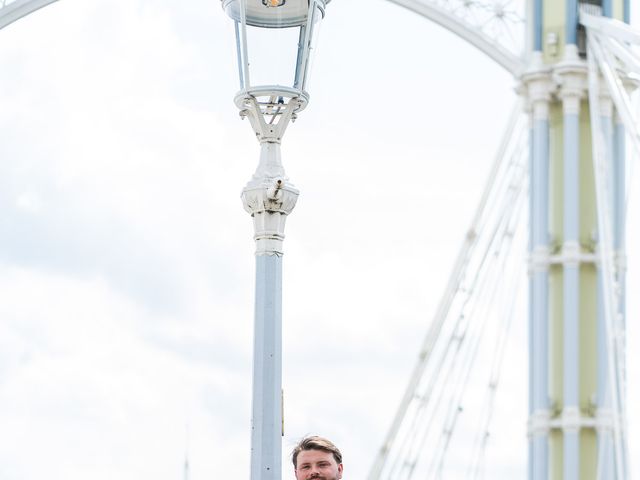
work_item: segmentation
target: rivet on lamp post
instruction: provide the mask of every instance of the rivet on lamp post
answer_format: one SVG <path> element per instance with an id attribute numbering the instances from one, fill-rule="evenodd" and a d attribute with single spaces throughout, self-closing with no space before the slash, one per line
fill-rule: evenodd
<path id="1" fill-rule="evenodd" d="M 235 23 L 240 83 L 240 90 L 234 99 L 242 118 L 248 118 L 261 146 L 260 160 L 256 171 L 242 192 L 243 207 L 253 218 L 256 247 L 256 280 L 251 448 L 251 480 L 281 480 L 282 436 L 284 432 L 282 405 L 282 260 L 285 220 L 295 206 L 299 192 L 288 180 L 281 162 L 280 143 L 288 125 L 307 105 L 309 96 L 306 90 L 311 61 L 320 22 L 324 16 L 326 4 L 331 0 L 221 0 L 223 8 Z"/>

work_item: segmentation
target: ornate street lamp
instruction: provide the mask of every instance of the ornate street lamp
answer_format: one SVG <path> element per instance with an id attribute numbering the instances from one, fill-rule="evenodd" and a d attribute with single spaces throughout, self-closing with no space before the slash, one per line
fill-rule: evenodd
<path id="1" fill-rule="evenodd" d="M 299 192 L 287 179 L 281 162 L 280 143 L 287 127 L 306 106 L 309 100 L 307 88 L 311 59 L 320 22 L 324 16 L 326 5 L 330 0 L 221 0 L 223 8 L 235 23 L 240 83 L 240 90 L 234 99 L 242 118 L 248 118 L 261 146 L 261 153 L 258 168 L 242 192 L 243 207 L 253 218 L 256 247 L 256 278 L 251 451 L 251 480 L 281 480 L 281 458 L 283 427 L 282 394 L 282 321 L 281 317 L 282 283 L 282 260 L 285 220 L 296 204 Z"/>

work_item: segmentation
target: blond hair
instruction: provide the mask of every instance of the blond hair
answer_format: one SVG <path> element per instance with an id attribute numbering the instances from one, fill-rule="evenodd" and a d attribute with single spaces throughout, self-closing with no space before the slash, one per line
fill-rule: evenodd
<path id="1" fill-rule="evenodd" d="M 314 450 L 319 450 L 332 454 L 338 466 L 342 463 L 342 455 L 340 451 L 332 442 L 325 438 L 318 436 L 308 436 L 301 440 L 292 451 L 292 461 L 295 469 L 297 466 L 297 459 L 298 455 L 301 451 Z"/>

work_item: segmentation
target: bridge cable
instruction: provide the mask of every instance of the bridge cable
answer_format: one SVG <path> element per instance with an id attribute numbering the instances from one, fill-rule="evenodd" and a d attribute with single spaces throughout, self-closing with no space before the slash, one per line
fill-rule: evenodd
<path id="1" fill-rule="evenodd" d="M 476 305 L 479 298 L 485 298 L 486 294 L 483 289 L 479 294 L 476 289 L 478 284 L 485 287 L 489 286 L 492 282 L 486 280 L 486 276 L 490 271 L 485 268 L 490 257 L 490 248 L 496 241 L 501 223 L 499 222 L 495 229 L 489 234 L 489 238 L 475 275 L 469 287 L 465 289 L 467 294 L 462 307 L 455 326 L 451 331 L 450 337 L 446 344 L 445 354 L 450 354 L 452 344 L 456 341 L 456 347 L 447 372 L 442 365 L 435 365 L 434 374 L 430 378 L 432 385 L 439 376 L 439 372 L 446 372 L 445 378 L 450 378 L 454 371 L 459 370 L 458 361 L 460 357 L 466 350 L 460 347 L 467 345 L 463 342 L 469 336 L 467 332 L 470 319 L 474 318 Z M 423 434 L 421 441 L 408 443 L 413 445 L 414 452 L 407 455 L 411 460 L 407 462 L 409 470 L 408 474 L 411 475 L 416 464 L 416 454 L 421 450 L 429 430 L 418 426 L 418 422 L 413 422 L 414 432 L 422 430 Z M 431 414 L 426 423 L 431 426 L 435 416 L 439 410 L 446 393 L 447 383 L 437 385 L 440 391 L 436 396 L 435 406 L 431 409 Z M 505 207 L 514 204 L 507 198 L 502 205 L 497 205 L 493 212 L 503 212 Z M 424 412 L 428 406 L 428 401 L 422 401 L 420 414 Z M 509 181 L 503 182 L 499 184 L 508 185 Z M 503 215 L 499 215 L 498 219 L 505 219 Z M 483 235 L 479 233 L 479 238 L 482 239 Z M 430 396 L 426 396 L 426 400 L 430 400 Z M 467 305 L 471 306 L 469 312 Z M 496 195 L 499 199 L 502 195 Z"/>
<path id="2" fill-rule="evenodd" d="M 450 378 L 450 372 L 457 372 L 457 378 L 464 378 L 464 373 L 468 370 L 469 358 L 474 359 L 468 352 L 474 352 L 463 344 L 463 340 L 468 336 L 469 318 L 474 317 L 480 298 L 488 298 L 483 293 L 487 286 L 498 282 L 487 280 L 487 275 L 493 272 L 492 276 L 495 280 L 500 271 L 487 266 L 488 252 L 493 248 L 494 254 L 504 251 L 505 237 L 512 235 L 512 229 L 509 225 L 509 221 L 505 222 L 511 216 L 502 214 L 508 206 L 513 211 L 513 198 L 507 196 L 514 185 L 512 166 L 506 162 L 501 162 L 501 171 L 489 178 L 499 177 L 487 191 L 491 195 L 485 195 L 485 205 L 494 205 L 481 220 L 477 236 L 476 249 L 484 245 L 483 254 L 477 265 L 470 265 L 472 258 L 467 259 L 466 269 L 473 267 L 476 273 L 470 284 L 470 288 L 463 289 L 460 285 L 455 293 L 458 300 L 461 292 L 466 293 L 455 324 L 444 336 L 440 335 L 437 347 L 433 349 L 430 359 L 438 363 L 433 371 L 434 375 L 428 376 L 427 393 L 422 395 L 418 394 L 422 378 L 418 379 L 413 389 L 405 391 L 405 397 L 410 393 L 410 401 L 404 412 L 405 416 L 402 423 L 406 424 L 409 418 L 413 419 L 406 428 L 396 425 L 397 429 L 396 434 L 408 432 L 400 442 L 400 448 L 392 463 L 388 478 L 399 479 L 412 475 L 416 467 L 418 456 L 430 429 L 423 428 L 426 419 L 426 425 L 432 424 L 433 416 L 439 411 L 443 398 L 455 398 L 456 392 L 447 392 L 447 383 L 437 382 L 438 375 L 446 371 L 445 379 Z M 523 136 L 511 134 L 517 122 L 512 119 L 508 135 L 500 150 L 501 157 L 506 158 L 507 145 L 515 139 Z M 492 221 L 498 223 L 487 236 L 485 233 L 486 225 Z M 446 344 L 443 352 L 440 346 L 446 338 Z M 396 445 L 387 443 L 387 450 Z M 479 294 L 477 288 L 478 282 L 482 288 Z M 435 407 L 431 398 L 436 397 Z M 455 341 L 457 344 L 455 349 L 451 348 Z M 461 355 L 464 360 L 460 363 Z M 422 437 L 417 441 L 417 436 Z"/>
<path id="3" fill-rule="evenodd" d="M 497 175 L 501 168 L 515 128 L 522 109 L 519 100 L 512 111 L 507 127 L 490 172 L 485 189 L 457 258 L 446 288 L 422 346 L 417 363 L 394 419 L 368 476 L 368 480 L 376 480 L 381 478 L 382 472 L 387 462 L 390 451 L 402 426 L 403 421 L 413 401 L 415 392 L 427 366 L 435 345 L 441 333 L 444 323 L 458 292 L 460 284 L 466 273 L 470 257 L 477 246 L 477 234 L 482 217 L 484 217 Z"/>
<path id="4" fill-rule="evenodd" d="M 626 441 L 623 426 L 625 409 L 620 374 L 620 370 L 623 363 L 618 325 L 619 311 L 619 304 L 616 292 L 615 268 L 613 262 L 613 253 L 611 246 L 612 225 L 611 225 L 607 175 L 608 171 L 607 152 L 602 134 L 598 107 L 600 89 L 598 68 L 609 81 L 614 73 L 597 39 L 590 35 L 588 41 L 589 77 L 589 89 L 592 129 L 593 154 L 599 238 L 598 256 L 602 280 L 605 330 L 608 359 L 607 363 L 608 373 L 609 394 L 613 407 L 612 411 L 615 463 L 617 476 L 622 479 L 627 478 L 626 453 Z M 598 464 L 598 478 L 603 478 L 603 449 L 601 449 Z M 615 98 L 615 82 L 608 81 L 611 95 Z"/>
<path id="5" fill-rule="evenodd" d="M 513 229 L 509 229 L 511 221 L 505 223 L 504 236 L 500 239 L 500 243 L 494 248 L 494 256 L 503 253 L 502 259 L 497 268 L 493 270 L 493 274 L 489 282 L 491 292 L 488 297 L 478 296 L 483 302 L 482 316 L 478 315 L 482 320 L 478 323 L 477 332 L 471 345 L 468 357 L 460 378 L 463 381 L 457 382 L 458 389 L 449 406 L 448 423 L 445 427 L 442 442 L 442 451 L 436 451 L 439 456 L 437 467 L 434 471 L 434 478 L 440 478 L 442 473 L 446 456 L 458 417 L 463 410 L 462 399 L 468 387 L 471 373 L 481 344 L 488 329 L 486 328 L 491 312 L 491 306 L 496 305 L 504 306 L 509 304 L 504 298 L 508 289 L 512 288 L 514 284 L 504 282 L 505 272 L 511 258 L 510 254 L 513 243 Z M 522 185 L 526 176 L 522 175 L 518 192 L 511 199 L 510 212 L 503 217 L 510 220 L 514 217 L 518 218 L 524 204 L 524 196 L 519 193 L 525 190 Z M 506 238 L 509 243 L 505 246 L 502 242 Z M 498 318 L 504 318 L 505 312 Z"/>

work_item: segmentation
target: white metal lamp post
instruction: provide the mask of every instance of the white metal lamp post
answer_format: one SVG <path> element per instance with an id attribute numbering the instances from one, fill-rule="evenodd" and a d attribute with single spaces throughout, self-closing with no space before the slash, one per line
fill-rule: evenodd
<path id="1" fill-rule="evenodd" d="M 281 162 L 280 143 L 288 125 L 307 105 L 309 97 L 306 91 L 310 64 L 319 24 L 324 16 L 326 4 L 331 0 L 221 0 L 223 8 L 235 23 L 241 91 L 234 97 L 242 118 L 248 118 L 261 146 L 261 153 L 258 168 L 242 192 L 243 207 L 253 218 L 256 247 L 256 277 L 251 451 L 251 480 L 281 480 L 281 465 L 283 425 L 282 386 L 282 320 L 281 316 L 283 239 L 286 218 L 295 206 L 299 192 L 287 179 Z"/>

